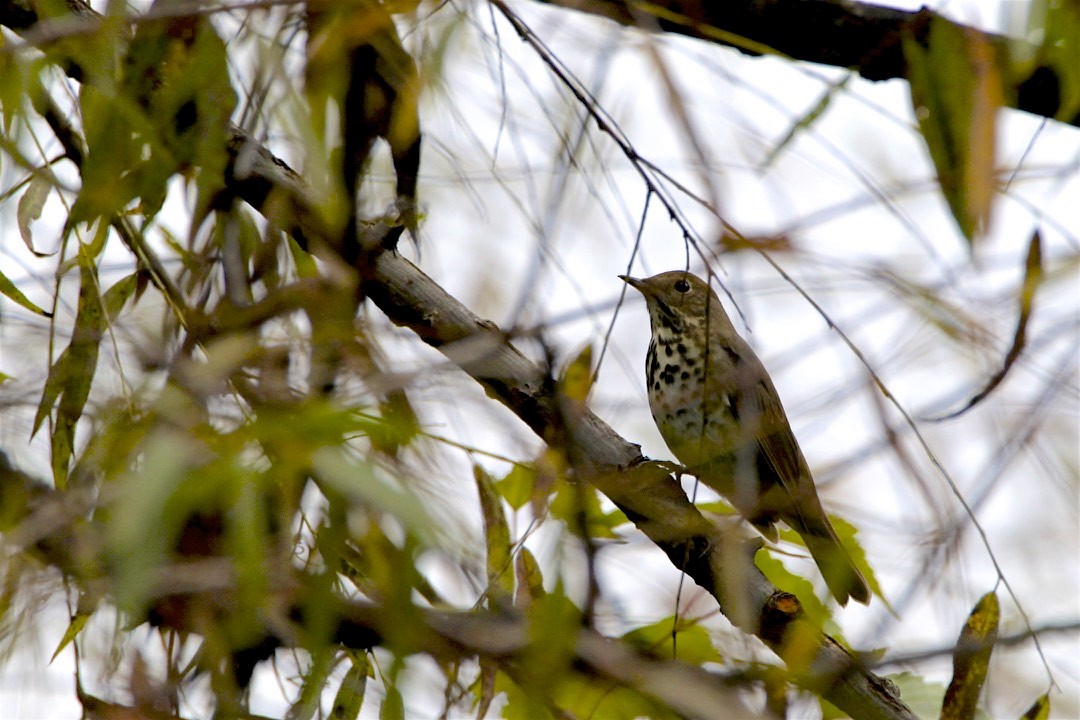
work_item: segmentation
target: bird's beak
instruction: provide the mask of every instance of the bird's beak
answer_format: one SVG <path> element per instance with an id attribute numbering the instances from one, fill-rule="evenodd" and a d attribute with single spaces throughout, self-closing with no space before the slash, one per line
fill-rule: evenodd
<path id="1" fill-rule="evenodd" d="M 648 295 L 646 284 L 642 280 L 626 275 L 618 275 L 619 278 L 640 292 L 644 295 Z"/>

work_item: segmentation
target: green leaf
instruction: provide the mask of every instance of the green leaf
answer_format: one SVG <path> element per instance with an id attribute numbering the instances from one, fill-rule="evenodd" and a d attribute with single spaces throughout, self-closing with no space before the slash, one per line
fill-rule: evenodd
<path id="1" fill-rule="evenodd" d="M 397 687 L 386 683 L 385 688 L 385 695 L 381 704 L 379 712 L 379 720 L 405 720 L 403 697 Z"/>
<path id="2" fill-rule="evenodd" d="M 1050 703 L 1048 694 L 1042 694 L 1033 704 L 1021 717 L 1021 720 L 1048 720 L 1050 711 Z"/>
<path id="3" fill-rule="evenodd" d="M 580 533 L 582 529 L 580 513 L 584 513 L 585 526 L 584 530 L 590 538 L 615 539 L 619 537 L 613 530 L 614 526 L 619 525 L 626 521 L 623 514 L 603 513 L 599 496 L 593 487 L 580 483 L 559 482 L 556 494 L 550 505 L 551 515 L 564 521 L 573 532 Z"/>
<path id="4" fill-rule="evenodd" d="M 473 472 L 478 491 L 485 533 L 486 547 L 488 591 L 493 606 L 509 600 L 513 594 L 514 586 L 509 525 L 503 511 L 500 498 L 495 488 L 493 480 L 481 466 L 473 464 Z"/>
<path id="5" fill-rule="evenodd" d="M 574 407 L 580 411 L 584 409 L 592 386 L 592 344 L 586 344 L 563 371 L 558 381 L 558 388 L 561 395 L 572 402 Z"/>
<path id="6" fill-rule="evenodd" d="M 311 720 L 319 710 L 321 698 L 335 664 L 334 659 L 336 651 L 324 647 L 311 654 L 311 663 L 304 675 L 301 689 L 296 701 L 290 709 L 288 715 L 291 720 Z"/>
<path id="7" fill-rule="evenodd" d="M 858 531 L 856 527 L 845 519 L 839 516 L 829 514 L 829 519 L 843 547 L 856 567 L 864 577 L 872 593 L 882 599 L 891 612 L 892 608 L 882 594 L 882 589 L 870 564 L 867 559 L 866 552 L 857 538 Z"/>
<path id="8" fill-rule="evenodd" d="M 17 223 L 22 239 L 29 250 L 36 255 L 43 256 L 35 250 L 30 225 L 40 217 L 46 201 L 53 188 L 53 180 L 50 172 L 46 170 L 37 170 L 33 175 L 26 189 L 19 200 L 17 208 Z"/>
<path id="9" fill-rule="evenodd" d="M 139 111 L 123 98 L 109 95 L 90 85 L 83 84 L 80 91 L 80 106 L 87 149 L 81 168 L 82 185 L 70 212 L 67 224 L 69 228 L 81 222 L 92 222 L 100 218 L 109 220 L 122 211 L 137 195 L 133 173 L 142 161 L 141 150 L 134 141 Z"/>
<path id="10" fill-rule="evenodd" d="M 70 622 L 62 638 L 50 659 L 50 665 L 57 657 L 78 635 L 82 631 L 90 617 L 90 614 L 80 612 L 71 618 Z"/>
<path id="11" fill-rule="evenodd" d="M 0 293 L 6 296 L 20 306 L 34 313 L 47 318 L 51 318 L 52 314 L 37 306 L 25 296 L 9 278 L 0 271 Z"/>
<path id="12" fill-rule="evenodd" d="M 67 383 L 67 377 L 71 371 L 69 359 L 70 348 L 65 348 L 49 370 L 44 385 L 41 399 L 36 412 L 32 427 L 31 436 L 35 435 L 44 420 L 52 410 L 58 397 Z"/>
<path id="13" fill-rule="evenodd" d="M 583 718 L 602 718 L 606 720 L 637 720 L 641 718 L 652 720 L 679 720 L 683 717 L 632 688 L 620 686 L 607 682 L 576 675 L 564 679 L 558 686 L 554 701 L 556 706 L 565 711 L 565 716 Z"/>
<path id="14" fill-rule="evenodd" d="M 687 663 L 698 665 L 708 662 L 722 662 L 724 658 L 713 646 L 709 633 L 702 625 L 674 617 L 669 617 L 649 625 L 637 628 L 623 635 L 623 640 L 647 655 L 662 658 L 674 658 Z M 677 632 L 673 638 L 673 627 Z"/>
<path id="15" fill-rule="evenodd" d="M 755 559 L 755 564 L 768 580 L 779 589 L 796 596 L 808 617 L 818 626 L 822 626 L 831 620 L 831 613 L 814 592 L 813 584 L 806 579 L 791 573 L 781 561 L 772 555 L 768 548 L 763 547 L 756 552 Z"/>
<path id="16" fill-rule="evenodd" d="M 219 491 L 227 495 L 226 505 L 228 509 L 226 531 L 229 553 L 235 564 L 237 601 L 239 609 L 236 619 L 241 631 L 253 637 L 259 633 L 258 612 L 271 590 L 265 559 L 267 549 L 274 541 L 268 525 L 267 509 L 270 505 L 269 499 L 261 490 L 260 476 L 254 474 L 238 454 L 223 454 L 220 464 L 226 463 L 230 466 L 220 473 L 225 478 L 235 478 L 236 482 L 222 485 Z"/>
<path id="17" fill-rule="evenodd" d="M 909 32 L 904 34 L 902 41 L 914 111 L 937 173 L 941 189 L 962 233 L 971 242 L 988 228 L 992 200 L 996 189 L 994 170 L 997 114 L 1003 103 L 1003 89 L 996 50 L 982 34 L 936 15 L 931 18 L 926 48 Z"/>
<path id="18" fill-rule="evenodd" d="M 141 271 L 137 271 L 116 282 L 104 295 L 102 299 L 102 304 L 109 322 L 114 321 L 126 302 L 131 298 L 138 286 Z"/>
<path id="19" fill-rule="evenodd" d="M 534 600 L 542 597 L 545 593 L 543 585 L 543 577 L 542 572 L 534 556 L 527 547 L 522 546 L 518 551 L 515 557 L 514 570 L 516 586 L 514 605 L 519 608 L 528 608 Z"/>
<path id="20" fill-rule="evenodd" d="M 988 671 L 993 645 L 997 638 L 1000 610 L 998 598 L 993 591 L 984 595 L 970 614 L 960 635 L 953 658 L 953 678 L 946 692 L 941 711 L 941 720 L 969 720 L 974 717 L 980 694 Z"/>
<path id="21" fill-rule="evenodd" d="M 0 56 L 0 117 L 5 135 L 11 135 L 12 125 L 15 118 L 25 118 L 24 107 L 25 98 L 26 76 L 24 71 L 25 55 L 9 52 L 2 52 Z"/>
<path id="22" fill-rule="evenodd" d="M 535 485 L 537 472 L 532 464 L 516 464 L 505 477 L 495 483 L 495 487 L 504 500 L 515 510 L 519 510 L 531 500 L 533 489 Z"/>
<path id="23" fill-rule="evenodd" d="M 229 63 L 225 42 L 218 36 L 214 24 L 207 21 L 200 24 L 199 32 L 191 52 L 190 64 L 185 74 L 192 80 L 197 114 L 193 163 L 199 170 L 196 180 L 197 194 L 196 217 L 203 217 L 225 186 L 225 172 L 229 155 L 224 151 L 228 135 L 228 124 L 237 103 L 237 97 L 228 73 Z"/>
<path id="24" fill-rule="evenodd" d="M 301 248 L 291 234 L 287 238 L 287 246 L 298 276 L 303 279 L 308 278 L 320 277 L 320 270 L 313 256 Z"/>
<path id="25" fill-rule="evenodd" d="M 365 654 L 358 652 L 349 652 L 351 664 L 340 685 L 334 699 L 329 716 L 333 720 L 357 720 L 364 700 L 367 681 L 372 672 L 370 662 Z"/>
<path id="26" fill-rule="evenodd" d="M 97 366 L 100 340 L 105 326 L 105 316 L 98 290 L 97 274 L 92 261 L 80 246 L 78 261 L 80 272 L 80 287 L 78 307 L 71 342 L 51 370 L 35 422 L 35 430 L 51 405 L 51 400 L 60 392 L 52 438 L 52 466 L 56 488 L 63 488 L 66 484 L 68 466 L 73 452 L 75 427 L 83 412 Z M 58 380 L 53 382 L 54 372 Z"/>

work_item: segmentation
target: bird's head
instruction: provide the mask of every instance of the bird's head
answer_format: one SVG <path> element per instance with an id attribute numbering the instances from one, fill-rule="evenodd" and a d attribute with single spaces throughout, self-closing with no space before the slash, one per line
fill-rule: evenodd
<path id="1" fill-rule="evenodd" d="M 692 326 L 717 325 L 724 328 L 732 326 L 714 290 L 702 279 L 686 271 L 670 271 L 644 279 L 622 275 L 618 276 L 645 297 L 654 331 L 661 327 L 669 327 L 675 332 L 688 332 Z"/>

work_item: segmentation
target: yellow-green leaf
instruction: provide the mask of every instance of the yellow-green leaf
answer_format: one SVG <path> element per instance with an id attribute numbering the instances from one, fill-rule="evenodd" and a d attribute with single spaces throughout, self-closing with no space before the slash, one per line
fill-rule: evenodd
<path id="1" fill-rule="evenodd" d="M 1048 694 L 1042 694 L 1033 704 L 1021 717 L 1021 720 L 1048 720 L 1050 711 L 1050 703 Z"/>
<path id="2" fill-rule="evenodd" d="M 559 390 L 561 395 L 569 399 L 575 408 L 584 409 L 592 384 L 592 347 L 590 343 L 580 351 L 564 370 L 559 380 Z"/>
<path id="3" fill-rule="evenodd" d="M 46 201 L 53 187 L 51 173 L 46 170 L 41 170 L 34 173 L 28 185 L 19 200 L 17 208 L 17 223 L 22 239 L 29 250 L 36 255 L 40 256 L 44 255 L 35 250 L 32 235 L 31 224 L 40 217 Z"/>
<path id="4" fill-rule="evenodd" d="M 986 678 L 994 642 L 997 638 L 1000 609 L 996 593 L 990 591 L 981 598 L 968 618 L 958 640 L 953 659 L 953 677 L 944 697 L 941 715 L 941 720 L 970 720 L 974 717 L 980 693 Z"/>
<path id="5" fill-rule="evenodd" d="M 329 717 L 333 720 L 356 720 L 363 704 L 367 680 L 371 672 L 370 662 L 365 654 L 359 653 L 350 653 L 352 666 L 346 673 L 339 687 L 334 699 Z"/>
<path id="6" fill-rule="evenodd" d="M 723 662 L 723 657 L 713 646 L 709 633 L 702 625 L 674 617 L 669 617 L 648 625 L 639 627 L 623 635 L 622 639 L 646 655 L 664 658 L 675 658 L 683 662 L 697 665 L 707 662 Z"/>
<path id="7" fill-rule="evenodd" d="M 519 608 L 527 608 L 536 599 L 542 597 L 545 593 L 543 586 L 543 579 L 542 572 L 534 556 L 527 547 L 521 547 L 515 556 L 514 570 L 516 585 L 514 605 Z"/>
<path id="8" fill-rule="evenodd" d="M 500 495 L 514 510 L 518 510 L 530 501 L 536 479 L 536 470 L 532 465 L 518 464 L 513 467 L 509 473 L 495 484 Z"/>
<path id="9" fill-rule="evenodd" d="M 831 613 L 816 595 L 812 583 L 808 580 L 792 573 L 768 549 L 763 547 L 756 552 L 755 559 L 755 564 L 768 580 L 779 589 L 797 597 L 805 613 L 819 627 L 831 619 Z"/>
<path id="10" fill-rule="evenodd" d="M 501 503 L 501 499 L 490 476 L 480 465 L 474 465 L 473 470 L 478 491 L 485 532 L 487 565 L 488 593 L 498 602 L 508 601 L 513 596 L 514 580 L 511 564 L 511 548 L 509 527 Z"/>
<path id="11" fill-rule="evenodd" d="M 970 242 L 986 231 L 990 218 L 991 202 L 996 189 L 994 174 L 996 118 L 1003 101 L 1003 90 L 996 50 L 982 34 L 936 15 L 931 19 L 926 48 L 910 33 L 902 37 L 913 108 L 936 170 L 943 194 L 961 231 Z"/>
<path id="12" fill-rule="evenodd" d="M 102 302 L 106 316 L 109 321 L 115 320 L 123 306 L 134 293 L 138 286 L 140 271 L 136 271 L 118 281 L 103 295 Z"/>
<path id="13" fill-rule="evenodd" d="M 6 296 L 20 306 L 43 317 L 52 317 L 51 313 L 37 306 L 25 296 L 9 278 L 0 271 L 0 293 Z"/>
<path id="14" fill-rule="evenodd" d="M 289 711 L 288 716 L 291 720 L 311 720 L 320 707 L 320 700 L 334 666 L 334 651 L 323 646 L 311 654 L 311 663 L 304 675 L 299 697 Z"/>
<path id="15" fill-rule="evenodd" d="M 405 716 L 403 699 L 401 694 L 395 685 L 385 684 L 385 694 L 379 712 L 379 720 L 404 720 Z"/>
<path id="16" fill-rule="evenodd" d="M 50 659 L 50 663 L 75 639 L 85 626 L 91 615 L 80 612 L 71 618 L 69 625 L 62 638 Z"/>
<path id="17" fill-rule="evenodd" d="M 56 394 L 60 393 L 52 439 L 52 467 L 56 486 L 61 489 L 66 485 L 67 469 L 73 452 L 75 427 L 83 412 L 96 369 L 100 340 L 105 324 L 105 316 L 98 289 L 97 275 L 92 260 L 80 249 L 78 260 L 80 271 L 80 286 L 78 307 L 70 343 L 50 372 L 35 421 L 35 430 L 49 410 Z"/>

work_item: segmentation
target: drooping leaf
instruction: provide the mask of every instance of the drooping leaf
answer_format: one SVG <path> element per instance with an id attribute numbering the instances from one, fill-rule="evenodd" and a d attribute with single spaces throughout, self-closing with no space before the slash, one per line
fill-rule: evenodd
<path id="1" fill-rule="evenodd" d="M 17 118 L 25 117 L 24 113 L 26 81 L 25 66 L 25 56 L 18 53 L 5 52 L 0 54 L 0 121 L 5 135 L 11 135 L 13 121 Z"/>
<path id="2" fill-rule="evenodd" d="M 189 73 L 197 81 L 195 91 L 197 118 L 193 164 L 200 169 L 196 180 L 197 198 L 196 218 L 207 212 L 217 196 L 225 187 L 225 170 L 229 157 L 225 151 L 228 124 L 238 100 L 228 73 L 229 64 L 225 44 L 212 23 L 203 21 L 192 52 Z"/>
<path id="3" fill-rule="evenodd" d="M 52 317 L 51 313 L 39 307 L 27 298 L 9 278 L 0 271 L 0 293 L 6 296 L 20 306 L 34 313 L 47 318 Z"/>
<path id="4" fill-rule="evenodd" d="M 138 286 L 140 271 L 136 271 L 116 282 L 103 296 L 102 302 L 108 322 L 114 321 L 119 314 L 127 300 L 133 296 Z"/>
<path id="5" fill-rule="evenodd" d="M 569 672 L 573 652 L 575 633 L 567 629 L 579 627 L 581 620 L 581 611 L 565 594 L 560 582 L 551 592 L 534 601 L 530 610 L 530 642 L 521 666 L 533 672 L 533 679 L 542 686 L 551 687 Z"/>
<path id="6" fill-rule="evenodd" d="M 496 606 L 500 603 L 509 601 L 513 595 L 514 586 L 509 525 L 503 511 L 500 497 L 489 474 L 480 465 L 474 465 L 473 472 L 478 491 L 485 534 L 487 579 L 489 596 Z"/>
<path id="7" fill-rule="evenodd" d="M 543 585 L 543 578 L 541 570 L 534 556 L 527 547 L 521 547 L 515 556 L 514 570 L 516 586 L 514 605 L 518 608 L 528 608 L 534 600 L 542 597 L 545 593 Z"/>
<path id="8" fill-rule="evenodd" d="M 379 720 L 405 720 L 404 702 L 400 691 L 394 684 L 384 684 L 385 694 L 379 710 Z"/>
<path id="9" fill-rule="evenodd" d="M 953 676 L 944 698 L 941 713 L 941 720 L 970 720 L 974 718 L 980 694 L 988 671 L 993 645 L 997 638 L 1000 609 L 996 592 L 989 592 L 981 598 L 969 616 L 960 634 L 953 657 Z"/>
<path id="10" fill-rule="evenodd" d="M 57 657 L 78 635 L 82 631 L 90 617 L 90 614 L 78 612 L 72 617 L 66 630 L 50 659 L 50 665 Z"/>
<path id="11" fill-rule="evenodd" d="M 1013 339 L 1000 369 L 991 376 L 980 390 L 972 396 L 970 400 L 957 410 L 931 419 L 937 421 L 952 419 L 964 413 L 981 402 L 1001 384 L 1026 347 L 1026 330 L 1032 314 L 1035 291 L 1043 281 L 1042 248 L 1040 233 L 1036 231 L 1029 242 L 1025 263 L 1024 278 L 1019 294 L 1017 323 L 1013 335 Z"/>
<path id="12" fill-rule="evenodd" d="M 362 707 L 366 689 L 367 681 L 372 671 L 370 662 L 366 654 L 358 652 L 348 652 L 351 664 L 338 689 L 331 707 L 330 716 L 331 720 L 357 720 Z"/>
<path id="13" fill-rule="evenodd" d="M 586 344 L 563 371 L 558 382 L 559 393 L 572 403 L 572 408 L 579 413 L 584 410 L 592 385 L 592 344 Z"/>
<path id="14" fill-rule="evenodd" d="M 1021 720 L 1048 720 L 1050 711 L 1050 703 L 1048 694 L 1042 694 L 1021 717 Z"/>
<path id="15" fill-rule="evenodd" d="M 44 256 L 34 248 L 31 224 L 40 218 L 46 201 L 53 187 L 51 173 L 46 170 L 40 170 L 35 172 L 19 200 L 16 214 L 19 231 L 24 243 L 31 252 L 39 256 Z"/>
<path id="16" fill-rule="evenodd" d="M 1003 102 L 1003 88 L 996 50 L 982 34 L 936 15 L 931 18 L 926 48 L 908 32 L 902 39 L 914 111 L 934 165 L 943 194 L 961 231 L 970 243 L 987 230 L 990 218 L 991 205 L 996 186 L 994 174 L 996 119 Z"/>
<path id="17" fill-rule="evenodd" d="M 74 448 L 75 427 L 82 415 L 96 370 L 100 340 L 105 327 L 105 316 L 100 297 L 96 270 L 90 257 L 80 249 L 78 262 L 80 270 L 80 286 L 78 307 L 70 343 L 50 372 L 58 374 L 58 383 L 62 382 L 52 437 L 52 465 L 55 485 L 59 488 L 65 488 L 68 468 Z M 50 394 L 55 397 L 56 385 L 50 388 L 48 379 L 38 411 L 39 418 L 49 410 L 44 404 Z"/>
<path id="18" fill-rule="evenodd" d="M 289 710 L 288 717 L 292 720 L 311 720 L 319 710 L 321 698 L 335 665 L 334 661 L 335 651 L 325 648 L 321 648 L 312 653 L 310 665 L 304 674 L 300 692 L 296 701 Z"/>

